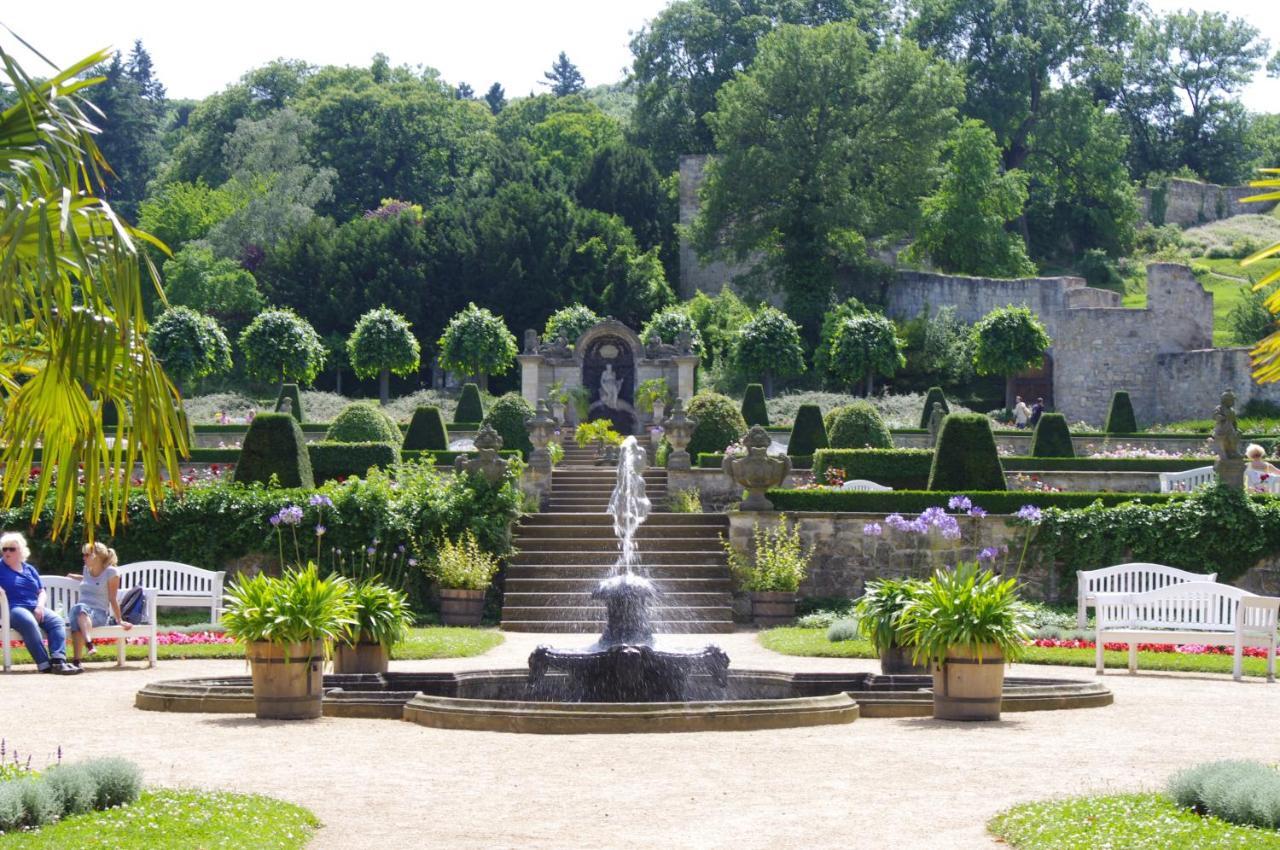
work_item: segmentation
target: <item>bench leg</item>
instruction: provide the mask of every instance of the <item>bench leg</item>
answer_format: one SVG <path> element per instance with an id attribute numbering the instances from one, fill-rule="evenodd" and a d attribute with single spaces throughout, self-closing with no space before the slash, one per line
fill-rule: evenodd
<path id="1" fill-rule="evenodd" d="M 1267 683 L 1275 683 L 1276 653 L 1276 648 L 1274 636 L 1270 641 L 1267 658 Z"/>
<path id="2" fill-rule="evenodd" d="M 1137 660 L 1138 646 L 1136 641 L 1130 641 L 1128 645 L 1128 668 L 1130 674 L 1136 674 L 1137 670 Z"/>
<path id="3" fill-rule="evenodd" d="M 1095 645 L 1095 673 L 1100 676 L 1105 674 L 1104 649 L 1103 642 L 1100 635 L 1096 637 Z"/>
<path id="4" fill-rule="evenodd" d="M 121 637 L 116 639 L 117 647 L 117 666 L 122 668 L 125 664 L 126 646 L 125 638 Z"/>
<path id="5" fill-rule="evenodd" d="M 149 646 L 149 667 L 154 668 L 157 662 L 157 642 L 155 629 L 153 628 L 149 636 L 148 644 Z"/>

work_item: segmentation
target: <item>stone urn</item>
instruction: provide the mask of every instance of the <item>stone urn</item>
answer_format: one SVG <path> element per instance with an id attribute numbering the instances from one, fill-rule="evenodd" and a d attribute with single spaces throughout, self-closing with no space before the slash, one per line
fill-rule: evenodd
<path id="1" fill-rule="evenodd" d="M 667 462 L 667 469 L 686 470 L 691 469 L 691 459 L 687 449 L 698 421 L 685 415 L 682 399 L 677 398 L 674 402 L 670 416 L 662 424 L 664 435 L 671 447 Z"/>
<path id="2" fill-rule="evenodd" d="M 530 466 L 535 470 L 550 473 L 552 465 L 548 446 L 554 436 L 557 425 L 556 419 L 552 416 L 545 399 L 540 399 L 534 415 L 526 418 L 525 423 L 533 449 L 530 459 Z"/>
<path id="3" fill-rule="evenodd" d="M 559 401 L 551 401 L 550 406 L 551 414 L 558 424 L 564 424 L 565 420 L 566 404 Z"/>
<path id="4" fill-rule="evenodd" d="M 652 406 L 652 417 L 651 421 L 656 424 L 662 423 L 665 413 L 665 402 L 658 400 L 654 400 Z"/>
<path id="5" fill-rule="evenodd" d="M 472 457 L 469 453 L 458 457 L 455 462 L 455 470 L 457 474 L 479 474 L 491 483 L 496 484 L 502 481 L 508 470 L 507 461 L 496 453 L 502 448 L 503 440 L 489 424 L 483 424 L 474 441 L 479 457 Z"/>
<path id="6" fill-rule="evenodd" d="M 765 490 L 781 485 L 791 470 L 791 459 L 786 456 L 769 456 L 767 452 L 773 440 L 761 425 L 754 425 L 743 440 L 747 455 L 726 455 L 722 463 L 722 469 L 734 482 L 747 491 L 748 497 L 739 505 L 742 511 L 772 511 L 774 506 L 765 497 Z"/>

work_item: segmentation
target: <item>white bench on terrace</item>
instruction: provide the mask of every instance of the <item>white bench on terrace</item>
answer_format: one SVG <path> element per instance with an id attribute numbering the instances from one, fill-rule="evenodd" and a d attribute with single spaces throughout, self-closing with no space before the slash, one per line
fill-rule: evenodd
<path id="1" fill-rule="evenodd" d="M 156 620 L 157 592 L 146 588 L 145 595 L 149 624 L 135 624 L 129 631 L 117 625 L 94 627 L 91 632 L 95 640 L 102 637 L 115 638 L 117 647 L 117 666 L 123 666 L 125 659 L 126 638 L 146 638 L 149 645 L 149 666 L 154 667 L 157 659 L 156 636 Z M 59 613 L 66 621 L 68 652 L 70 652 L 71 638 L 69 615 L 72 606 L 79 601 L 80 581 L 63 577 L 42 576 L 42 583 L 46 592 L 46 607 Z M 0 590 L 0 640 L 3 644 L 3 669 L 7 672 L 11 667 L 11 643 L 15 633 L 11 633 L 9 608 L 6 595 Z"/>
<path id="2" fill-rule="evenodd" d="M 1214 582 L 1197 581 L 1179 583 L 1140 593 L 1101 593 L 1096 595 L 1096 674 L 1104 674 L 1104 643 L 1123 642 L 1129 646 L 1128 670 L 1136 674 L 1138 643 L 1198 643 L 1234 647 L 1233 678 L 1242 679 L 1243 647 L 1264 647 L 1267 651 L 1267 682 L 1275 682 L 1275 657 L 1280 598 L 1259 596 L 1235 587 Z"/>
<path id="3" fill-rule="evenodd" d="M 892 487 L 887 486 L 863 479 L 846 480 L 841 486 L 841 490 L 848 491 L 883 492 L 893 491 Z"/>
<path id="4" fill-rule="evenodd" d="M 1100 593 L 1139 593 L 1182 582 L 1204 581 L 1215 582 L 1217 573 L 1194 573 L 1163 565 L 1150 563 L 1126 563 L 1089 571 L 1077 571 L 1078 600 L 1078 629 L 1087 628 L 1087 608 L 1095 605 L 1095 596 Z"/>
<path id="5" fill-rule="evenodd" d="M 1161 493 L 1193 491 L 1201 487 L 1211 485 L 1218 479 L 1212 465 L 1174 472 L 1159 472 L 1160 488 Z"/>
<path id="6" fill-rule="evenodd" d="M 225 572 L 209 570 L 171 561 L 142 561 L 119 566 L 121 590 L 133 587 L 154 588 L 157 592 L 157 602 L 160 607 L 192 607 L 209 609 L 210 623 L 218 623 L 221 612 Z"/>

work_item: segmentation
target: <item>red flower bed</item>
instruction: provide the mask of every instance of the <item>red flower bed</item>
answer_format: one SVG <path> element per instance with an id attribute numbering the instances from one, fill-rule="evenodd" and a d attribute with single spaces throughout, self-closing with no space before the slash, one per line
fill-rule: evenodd
<path id="1" fill-rule="evenodd" d="M 1138 643 L 1138 651 L 1162 653 L 1207 654 L 1232 655 L 1234 650 L 1232 646 L 1212 646 L 1200 644 Z M 1031 641 L 1031 645 L 1041 647 L 1075 649 L 1094 649 L 1096 645 L 1094 641 L 1076 639 L 1066 640 L 1042 638 Z M 1247 657 L 1267 658 L 1267 651 L 1260 647 L 1243 647 L 1243 655 Z M 1104 651 L 1128 651 L 1128 644 L 1115 642 L 1104 643 Z"/>

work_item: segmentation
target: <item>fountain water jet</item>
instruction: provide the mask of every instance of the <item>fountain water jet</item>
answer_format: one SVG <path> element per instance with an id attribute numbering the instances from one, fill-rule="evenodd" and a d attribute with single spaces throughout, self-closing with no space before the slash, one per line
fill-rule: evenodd
<path id="1" fill-rule="evenodd" d="M 647 456 L 634 437 L 628 437 L 620 448 L 617 481 L 608 506 L 621 550 L 611 576 L 599 583 L 591 598 L 605 602 L 607 623 L 598 641 L 583 649 L 569 649 L 540 645 L 529 657 L 529 690 L 534 696 L 547 691 L 547 674 L 556 670 L 567 675 L 568 687 L 555 689 L 564 692 L 570 699 L 583 702 L 660 702 L 687 701 L 693 697 L 690 676 L 708 677 L 721 694 L 727 685 L 729 658 L 718 646 L 710 645 L 695 650 L 657 649 L 648 609 L 660 593 L 651 581 L 635 573 L 639 558 L 635 535 L 652 510 L 643 479 Z"/>

